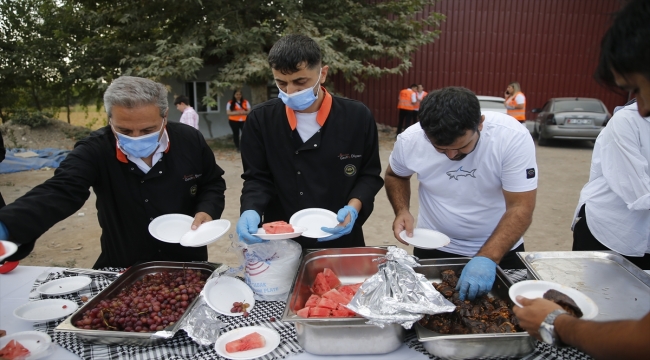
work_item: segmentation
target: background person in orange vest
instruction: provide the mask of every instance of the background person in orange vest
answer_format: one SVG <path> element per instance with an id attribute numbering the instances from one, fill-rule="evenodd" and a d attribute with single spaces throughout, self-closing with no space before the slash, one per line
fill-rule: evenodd
<path id="1" fill-rule="evenodd" d="M 415 124 L 414 123 L 418 122 L 419 109 L 421 101 L 428 94 L 427 92 L 423 90 L 423 86 L 424 85 L 420 84 L 417 86 L 416 97 L 416 102 L 414 105 L 414 110 L 413 119 L 412 123 Z"/>
<path id="2" fill-rule="evenodd" d="M 243 128 L 245 124 L 247 114 L 251 111 L 251 107 L 248 101 L 244 99 L 240 89 L 235 89 L 232 99 L 228 103 L 226 108 L 229 119 L 229 124 L 233 133 L 233 141 L 238 152 L 240 152 L 240 129 L 243 133 Z"/>
<path id="3" fill-rule="evenodd" d="M 507 113 L 511 116 L 518 120 L 520 123 L 525 124 L 526 119 L 525 116 L 525 106 L 526 100 L 525 95 L 521 92 L 521 88 L 518 82 L 513 82 L 508 85 L 504 95 L 505 99 L 504 103 L 507 109 Z"/>
<path id="4" fill-rule="evenodd" d="M 397 108 L 399 109 L 399 119 L 396 134 L 400 134 L 403 130 L 410 126 L 413 121 L 415 106 L 416 101 L 417 103 L 416 91 L 417 93 L 417 84 L 413 84 L 408 88 L 404 89 L 400 91 L 399 95 Z"/>

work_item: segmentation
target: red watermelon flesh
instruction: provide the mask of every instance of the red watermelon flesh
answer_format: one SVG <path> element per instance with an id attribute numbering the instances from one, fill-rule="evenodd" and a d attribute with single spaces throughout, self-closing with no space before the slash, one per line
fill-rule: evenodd
<path id="1" fill-rule="evenodd" d="M 331 300 L 337 304 L 341 303 L 344 304 L 348 304 L 352 297 L 348 298 L 337 290 L 335 289 L 331 289 L 331 290 L 324 294 L 323 293 L 323 298 L 326 298 Z"/>
<path id="2" fill-rule="evenodd" d="M 324 268 L 323 273 L 327 282 L 328 283 L 330 288 L 332 289 L 336 288 L 342 284 L 336 275 L 332 270 L 328 268 Z"/>
<path id="3" fill-rule="evenodd" d="M 274 234 L 293 233 L 294 231 L 293 227 L 289 224 L 284 221 L 275 221 L 277 222 L 272 222 L 261 225 L 267 234 Z"/>
<path id="4" fill-rule="evenodd" d="M 342 306 L 339 306 L 339 308 L 331 311 L 332 317 L 355 317 L 356 313 L 353 312 Z"/>
<path id="5" fill-rule="evenodd" d="M 310 307 L 305 307 L 302 309 L 298 310 L 296 314 L 299 316 L 306 318 L 310 317 L 309 316 L 309 313 Z"/>
<path id="6" fill-rule="evenodd" d="M 321 298 L 318 304 L 318 307 L 330 309 L 336 309 L 338 305 L 339 304 L 327 298 L 323 297 L 324 298 Z"/>
<path id="7" fill-rule="evenodd" d="M 314 307 L 309 309 L 309 317 L 330 317 L 331 311 L 330 309 L 318 307 Z"/>
<path id="8" fill-rule="evenodd" d="M 322 273 L 318 273 L 314 281 L 312 288 L 311 287 L 312 292 L 320 296 L 322 295 L 331 289 L 331 288 L 324 274 L 321 272 Z"/>
<path id="9" fill-rule="evenodd" d="M 321 298 L 318 295 L 312 294 L 309 298 L 305 304 L 305 307 L 316 307 Z"/>
<path id="10" fill-rule="evenodd" d="M 4 255 L 6 252 L 4 245 L 0 242 L 0 256 Z"/>
<path id="11" fill-rule="evenodd" d="M 248 335 L 247 335 L 242 338 L 226 343 L 226 350 L 228 353 L 232 353 L 260 348 L 265 346 L 266 342 L 265 338 L 261 334 L 254 332 Z"/>
<path id="12" fill-rule="evenodd" d="M 4 359 L 23 359 L 30 354 L 29 350 L 25 348 L 22 344 L 14 340 L 10 340 L 4 348 L 0 349 L 0 356 Z"/>

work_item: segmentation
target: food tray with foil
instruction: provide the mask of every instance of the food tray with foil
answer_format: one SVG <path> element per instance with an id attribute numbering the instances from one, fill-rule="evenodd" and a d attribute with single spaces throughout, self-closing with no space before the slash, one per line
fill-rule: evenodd
<path id="1" fill-rule="evenodd" d="M 131 267 L 108 286 L 55 328 L 54 331 L 75 333 L 77 337 L 86 342 L 97 344 L 153 345 L 163 342 L 172 337 L 180 328 L 183 321 L 190 313 L 199 298 L 198 294 L 188 303 L 187 307 L 177 320 L 168 326 L 170 322 L 157 324 L 161 326 L 148 332 L 143 332 L 105 329 L 87 329 L 91 324 L 84 325 L 79 322 L 88 318 L 83 315 L 96 308 L 103 301 L 107 301 L 117 296 L 125 289 L 137 283 L 141 284 L 146 275 L 149 278 L 162 274 L 190 270 L 194 273 L 199 270 L 201 278 L 208 279 L 221 264 L 205 262 L 179 262 L 157 261 L 139 264 Z M 109 327 L 109 320 L 97 320 L 101 327 Z M 147 294 L 143 293 L 138 296 L 144 301 L 149 302 L 146 298 Z M 128 302 L 134 302 L 133 298 L 129 297 Z M 182 280 L 175 286 L 180 286 Z M 107 325 L 101 325 L 102 321 Z M 115 316 L 115 313 L 108 316 Z"/>
<path id="2" fill-rule="evenodd" d="M 418 339 L 430 354 L 447 359 L 459 359 L 493 357 L 521 357 L 534 351 L 534 340 L 524 331 L 512 333 L 462 334 L 442 334 L 426 328 L 418 323 L 414 326 Z M 417 272 L 424 275 L 428 280 L 438 283 L 442 281 L 442 272 L 446 270 L 454 270 L 458 277 L 470 258 L 448 258 L 446 259 L 431 259 L 418 261 L 422 266 L 413 269 Z M 506 301 L 511 309 L 513 304 L 509 298 L 508 291 L 512 283 L 505 273 L 498 266 L 494 284 L 488 296 Z"/>
<path id="3" fill-rule="evenodd" d="M 297 311 L 303 308 L 307 300 L 311 295 L 310 288 L 317 274 L 329 267 L 338 277 L 342 284 L 353 284 L 362 282 L 369 277 L 377 273 L 379 264 L 375 260 L 383 256 L 387 253 L 386 249 L 374 247 L 361 247 L 359 248 L 341 248 L 307 251 L 304 255 L 295 277 L 282 318 L 283 322 L 293 322 L 296 328 L 297 339 L 302 348 L 309 353 L 320 355 L 345 355 L 382 354 L 394 351 L 403 344 L 405 331 L 401 325 L 392 325 L 381 328 L 377 326 L 366 324 L 366 320 L 361 317 L 343 318 L 304 318 L 297 315 Z"/>
<path id="4" fill-rule="evenodd" d="M 517 253 L 524 263 L 528 271 L 528 279 L 551 281 L 573 288 L 583 293 L 594 301 L 598 307 L 600 313 L 592 320 L 601 321 L 607 321 L 629 319 L 640 319 L 650 311 L 650 274 L 645 272 L 617 253 L 609 251 L 560 251 L 556 252 L 523 252 Z"/>

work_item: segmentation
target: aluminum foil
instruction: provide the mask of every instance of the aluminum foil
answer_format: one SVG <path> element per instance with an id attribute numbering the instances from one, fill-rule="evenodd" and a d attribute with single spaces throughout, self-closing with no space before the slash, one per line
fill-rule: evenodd
<path id="1" fill-rule="evenodd" d="M 414 323 L 422 318 L 426 313 L 430 315 L 454 311 L 456 307 L 434 288 L 432 284 L 421 274 L 416 273 L 413 268 L 419 265 L 416 260 L 403 249 L 391 246 L 386 256 L 377 260 L 381 262 L 378 272 L 364 282 L 347 307 L 358 314 L 369 320 L 367 324 L 373 324 L 383 328 L 384 325 L 398 323 L 406 329 L 410 329 Z"/>

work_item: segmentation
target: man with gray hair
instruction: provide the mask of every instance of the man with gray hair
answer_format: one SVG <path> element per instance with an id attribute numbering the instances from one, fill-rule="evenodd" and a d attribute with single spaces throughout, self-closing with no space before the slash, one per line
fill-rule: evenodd
<path id="1" fill-rule="evenodd" d="M 196 229 L 200 224 L 220 217 L 225 206 L 223 170 L 217 165 L 213 154 L 200 132 L 183 124 L 167 122 L 168 106 L 167 91 L 164 85 L 142 78 L 123 76 L 113 81 L 104 94 L 104 102 L 109 124 L 79 141 L 51 178 L 0 210 L 0 238 L 16 242 L 20 249 L 7 260 L 18 260 L 27 256 L 32 250 L 37 239 L 52 226 L 76 212 L 88 199 L 91 186 L 97 197 L 98 220 L 102 230 L 101 241 L 101 254 L 93 267 L 127 267 L 143 261 L 204 261 L 208 258 L 206 246 L 188 247 L 156 240 L 148 233 L 148 225 L 155 217 L 176 212 L 194 217 L 192 229 Z"/>

